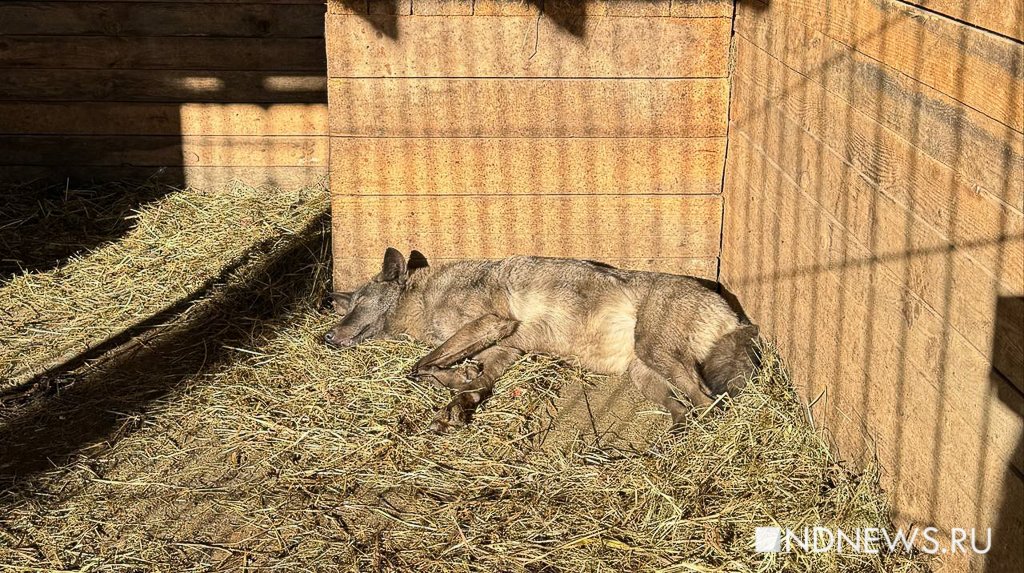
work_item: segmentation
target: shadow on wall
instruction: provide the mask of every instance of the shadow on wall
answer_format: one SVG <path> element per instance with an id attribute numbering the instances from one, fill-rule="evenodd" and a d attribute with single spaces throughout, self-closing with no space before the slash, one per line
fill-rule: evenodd
<path id="1" fill-rule="evenodd" d="M 1024 530 L 1024 514 L 1019 509 L 1024 506 L 1024 472 L 1019 468 L 1024 468 L 1024 435 L 1020 435 L 1011 454 L 1011 463 L 1006 464 L 1000 496 L 998 517 L 996 523 L 992 524 L 992 550 L 986 557 L 985 573 L 1016 573 L 1024 562 L 1024 544 L 1019 536 Z M 1024 304 L 1024 297 L 1000 297 L 997 303 L 996 315 L 997 323 L 994 346 L 999 344 L 1000 333 L 1018 331 L 1023 325 L 1015 323 L 1020 319 L 1016 309 Z M 991 381 L 993 393 L 1000 401 L 1024 421 L 1024 411 L 1021 407 L 1024 402 L 1024 387 L 1001 383 L 1001 374 L 993 368 Z M 994 350 L 993 364 L 999 364 L 999 352 Z"/>
<path id="2" fill-rule="evenodd" d="M 184 185 L 215 187 L 236 178 L 252 183 L 287 185 L 308 183 L 317 169 L 326 170 L 326 148 L 315 139 L 326 134 L 326 59 L 323 35 L 325 3 L 315 0 L 294 0 L 288 3 L 161 2 L 157 3 L 102 1 L 68 2 L 5 2 L 0 5 L 0 150 L 0 282 L 17 273 L 43 271 L 58 266 L 70 256 L 118 238 L 131 226 L 131 211 Z"/>

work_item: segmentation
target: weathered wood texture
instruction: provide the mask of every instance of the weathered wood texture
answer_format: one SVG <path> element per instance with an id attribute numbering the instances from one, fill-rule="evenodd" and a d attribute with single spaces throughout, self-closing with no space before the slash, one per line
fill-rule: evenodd
<path id="1" fill-rule="evenodd" d="M 985 1 L 970 18 L 949 8 L 969 3 L 917 1 L 940 15 L 896 0 L 775 0 L 738 4 L 725 189 L 721 280 L 781 347 L 816 418 L 831 430 L 842 456 L 863 460 L 878 459 L 893 498 L 898 522 L 954 527 L 993 528 L 994 546 L 1015 547 L 980 556 L 952 555 L 945 559 L 947 570 L 1021 570 L 1024 558 L 1015 542 L 1024 534 L 1024 445 L 1024 139 L 1020 125 L 1024 86 L 1024 50 L 1005 18 L 993 19 Z"/>
<path id="2" fill-rule="evenodd" d="M 30 179 L 43 183 L 71 180 L 102 180 L 116 175 L 142 177 L 152 173 L 175 185 L 210 186 L 234 175 L 252 184 L 314 181 L 325 176 L 328 164 L 325 43 L 323 37 L 325 3 L 311 0 L 221 1 L 208 2 L 86 1 L 5 2 L 0 8 L 0 130 L 0 180 L 15 182 Z"/>
<path id="3" fill-rule="evenodd" d="M 687 273 L 713 279 L 717 274 L 728 99 L 728 60 L 732 8 L 729 2 L 610 2 L 405 0 L 394 2 L 329 2 L 327 19 L 329 122 L 334 220 L 335 283 L 343 289 L 371 276 L 385 247 L 417 248 L 436 261 L 528 254 L 598 259 L 627 266 Z"/>

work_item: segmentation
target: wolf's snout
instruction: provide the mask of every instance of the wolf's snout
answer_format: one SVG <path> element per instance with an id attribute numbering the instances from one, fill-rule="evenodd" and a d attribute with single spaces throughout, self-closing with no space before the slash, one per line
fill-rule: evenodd
<path id="1" fill-rule="evenodd" d="M 330 345 L 335 347 L 342 348 L 352 346 L 354 342 L 351 338 L 340 337 L 332 330 L 326 333 L 324 337 L 325 342 Z"/>

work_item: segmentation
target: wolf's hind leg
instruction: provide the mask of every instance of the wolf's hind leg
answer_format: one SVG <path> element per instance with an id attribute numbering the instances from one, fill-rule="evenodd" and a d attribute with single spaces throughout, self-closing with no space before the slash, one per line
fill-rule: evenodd
<path id="1" fill-rule="evenodd" d="M 497 345 L 484 350 L 474 357 L 481 365 L 480 375 L 459 389 L 450 402 L 438 414 L 430 425 L 430 429 L 438 433 L 443 433 L 452 427 L 462 426 L 468 423 L 477 407 L 492 395 L 495 382 L 507 369 L 523 356 L 523 352 L 514 348 Z"/>
<path id="2" fill-rule="evenodd" d="M 474 320 L 465 325 L 439 346 L 418 361 L 413 367 L 413 375 L 415 376 L 429 368 L 437 368 L 444 369 L 464 359 L 472 356 L 494 345 L 513 334 L 519 322 L 492 314 L 488 314 Z"/>

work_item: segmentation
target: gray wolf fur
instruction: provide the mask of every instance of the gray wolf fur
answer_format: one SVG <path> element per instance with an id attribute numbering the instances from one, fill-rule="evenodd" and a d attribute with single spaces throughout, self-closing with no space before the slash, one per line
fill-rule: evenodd
<path id="1" fill-rule="evenodd" d="M 526 352 L 545 353 L 573 361 L 599 374 L 627 375 L 648 399 L 666 408 L 677 423 L 691 408 L 711 405 L 719 395 L 739 392 L 758 364 L 754 344 L 759 330 L 741 319 L 706 281 L 687 276 L 619 269 L 591 261 L 534 257 L 514 257 L 500 260 L 464 261 L 433 267 L 415 250 L 408 261 L 398 250 L 388 248 L 379 274 L 355 292 L 331 294 L 336 308 L 344 317 L 324 338 L 333 346 L 348 347 L 372 337 L 406 335 L 436 348 L 414 366 L 411 376 L 436 382 L 456 392 L 451 402 L 440 412 L 430 427 L 439 432 L 468 423 L 476 407 L 491 395 L 494 384 L 501 374 Z"/>

